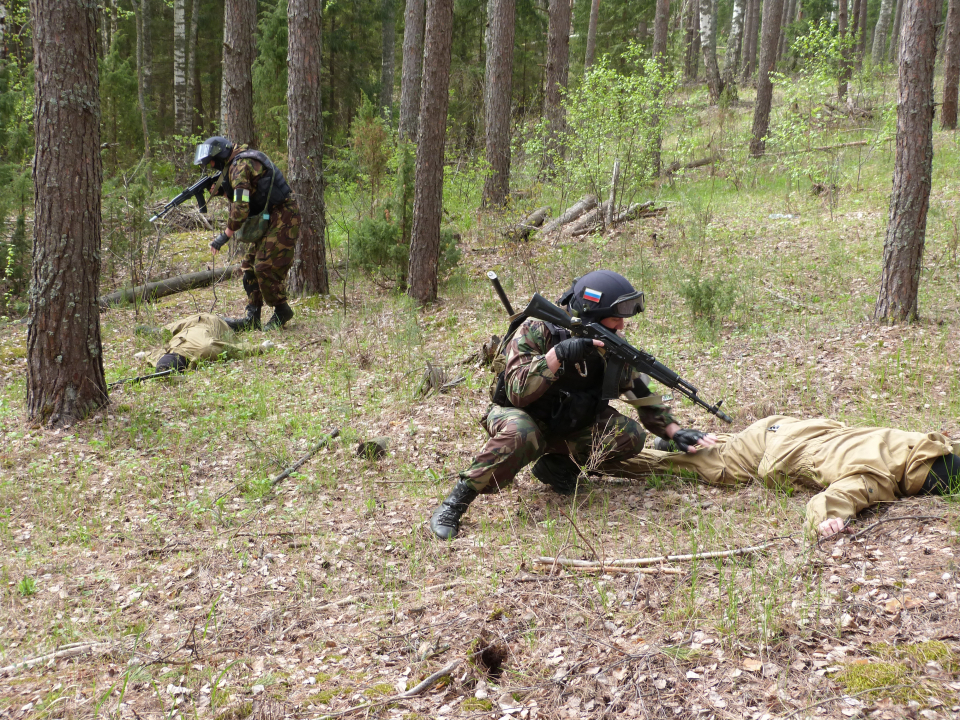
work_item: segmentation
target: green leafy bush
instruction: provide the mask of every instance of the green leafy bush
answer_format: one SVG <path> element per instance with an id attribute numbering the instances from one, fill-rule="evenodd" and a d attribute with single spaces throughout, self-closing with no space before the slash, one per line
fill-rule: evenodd
<path id="1" fill-rule="evenodd" d="M 679 284 L 679 293 L 686 302 L 694 322 L 704 322 L 713 327 L 717 326 L 722 318 L 731 310 L 736 301 L 736 289 L 732 283 L 719 276 L 706 278 L 699 275 L 690 275 Z"/>

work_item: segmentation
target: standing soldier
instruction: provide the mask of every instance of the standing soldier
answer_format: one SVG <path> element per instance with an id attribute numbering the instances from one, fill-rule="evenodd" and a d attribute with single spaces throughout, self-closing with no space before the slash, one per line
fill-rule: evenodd
<path id="1" fill-rule="evenodd" d="M 213 136 L 197 146 L 193 163 L 221 171 L 220 178 L 210 191 L 211 196 L 223 195 L 230 201 L 230 212 L 226 230 L 209 244 L 214 254 L 236 234 L 238 241 L 249 244 L 241 265 L 243 286 L 248 298 L 245 317 L 224 319 L 231 329 L 237 331 L 261 328 L 261 312 L 264 302 L 274 308 L 274 315 L 262 329 L 271 330 L 280 328 L 295 315 L 287 302 L 285 280 L 293 259 L 300 224 L 299 211 L 291 190 L 282 173 L 265 154 L 242 144 L 235 146 L 225 137 Z"/>

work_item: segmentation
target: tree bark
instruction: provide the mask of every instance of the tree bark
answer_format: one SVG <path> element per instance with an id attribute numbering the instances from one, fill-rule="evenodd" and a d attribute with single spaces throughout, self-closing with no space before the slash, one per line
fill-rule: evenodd
<path id="1" fill-rule="evenodd" d="M 178 134 L 183 135 L 189 134 L 189 126 L 190 122 L 187 110 L 187 69 L 186 0 L 173 0 L 173 35 L 174 41 L 173 64 L 173 82 L 175 127 Z"/>
<path id="2" fill-rule="evenodd" d="M 889 219 L 884 246 L 880 289 L 873 318 L 883 321 L 908 321 L 918 318 L 918 294 L 930 192 L 933 153 L 934 69 L 936 55 L 939 0 L 914 0 L 905 6 L 902 21 L 902 38 L 898 62 L 899 74 L 896 150 Z"/>
<path id="3" fill-rule="evenodd" d="M 200 109 L 202 102 L 202 97 L 199 91 L 199 74 L 196 60 L 199 30 L 199 16 L 201 0 L 192 0 L 192 9 L 187 41 L 187 84 L 186 95 L 187 119 L 191 133 L 200 130 Z"/>
<path id="4" fill-rule="evenodd" d="M 946 44 L 944 58 L 944 84 L 941 114 L 941 128 L 954 130 L 957 126 L 958 104 L 958 85 L 960 85 L 960 0 L 949 0 L 946 22 Z"/>
<path id="5" fill-rule="evenodd" d="M 223 68 L 221 102 L 221 132 L 235 143 L 255 144 L 255 135 L 253 115 L 253 101 L 252 70 L 256 55 L 255 39 L 257 0 L 226 0 L 224 11 Z"/>
<path id="6" fill-rule="evenodd" d="M 756 69 L 757 48 L 760 25 L 760 17 L 762 5 L 762 0 L 749 0 L 748 25 L 744 40 L 744 51 L 742 63 L 742 81 L 746 82 L 752 77 Z"/>
<path id="7" fill-rule="evenodd" d="M 292 265 L 288 277 L 289 292 L 294 295 L 328 294 L 329 290 L 325 251 L 325 222 L 321 67 L 322 51 L 322 0 L 288 0 L 288 156 L 289 180 L 300 210 L 301 222 Z"/>
<path id="8" fill-rule="evenodd" d="M 6 20 L 7 16 L 6 0 L 0 0 L 0 60 L 6 60 L 8 55 L 7 50 L 6 38 L 7 34 Z"/>
<path id="9" fill-rule="evenodd" d="M 774 69 L 782 17 L 784 0 L 765 0 L 763 11 L 760 56 L 757 81 L 757 93 L 750 151 L 752 157 L 760 157 L 764 154 L 766 135 L 768 131 L 773 89 L 772 81 L 769 76 Z"/>
<path id="10" fill-rule="evenodd" d="M 687 0 L 686 45 L 685 81 L 695 81 L 698 73 L 700 48 L 700 28 L 699 0 Z"/>
<path id="11" fill-rule="evenodd" d="M 100 152 L 100 105 L 97 57 L 97 4 L 80 0 L 30 0 L 35 68 L 35 146 L 34 169 L 35 217 L 28 332 L 27 409 L 31 422 L 55 428 L 70 425 L 109 402 L 104 373 L 97 298 L 100 272 L 102 167 Z"/>
<path id="12" fill-rule="evenodd" d="M 904 0 L 897 0 L 894 24 L 891 35 L 888 54 L 889 61 L 892 65 L 898 56 L 898 44 L 900 32 L 901 22 L 903 12 Z"/>
<path id="13" fill-rule="evenodd" d="M 589 20 L 584 67 L 585 74 L 595 61 L 596 43 L 597 29 L 599 18 L 599 14 L 600 0 L 592 0 Z"/>
<path id="14" fill-rule="evenodd" d="M 857 51 L 858 63 L 862 63 L 866 46 L 868 31 L 867 27 L 868 11 L 868 0 L 861 0 L 860 5 L 860 15 L 858 25 L 858 29 L 860 33 L 858 40 Z"/>
<path id="15" fill-rule="evenodd" d="M 486 157 L 490 167 L 483 190 L 483 202 L 485 206 L 501 206 L 508 200 L 511 160 L 510 134 L 511 122 L 511 98 L 515 29 L 515 0 L 488 0 L 488 18 L 485 93 L 484 101 L 486 140 Z"/>
<path id="16" fill-rule="evenodd" d="M 846 95 L 848 83 L 851 71 L 850 55 L 850 51 L 845 44 L 841 51 L 841 67 L 838 79 L 838 98 L 842 101 Z M 847 37 L 849 31 L 848 22 L 848 7 L 847 0 L 838 0 L 838 31 L 840 39 L 843 40 Z"/>
<path id="17" fill-rule="evenodd" d="M 392 110 L 393 99 L 394 73 L 395 61 L 395 51 L 396 0 L 382 0 L 382 48 L 381 71 L 381 83 L 379 101 L 381 115 L 388 118 Z"/>
<path id="18" fill-rule="evenodd" d="M 453 0 L 427 0 L 426 12 L 423 86 L 420 111 L 412 230 L 408 277 L 409 283 L 408 294 L 421 303 L 435 302 L 437 296 L 445 133 L 449 95 L 449 76 L 451 61 L 453 14 Z"/>
<path id="19" fill-rule="evenodd" d="M 742 40 L 745 11 L 745 0 L 734 0 L 731 19 L 731 23 L 724 63 L 722 79 L 722 84 L 726 89 L 729 100 L 737 99 L 736 84 L 740 47 Z"/>
<path id="20" fill-rule="evenodd" d="M 416 142 L 420 108 L 425 12 L 425 0 L 406 0 L 404 27 L 401 89 L 401 101 L 399 134 L 401 138 Z"/>
<path id="21" fill-rule="evenodd" d="M 781 60 L 786 50 L 788 38 L 788 27 L 792 21 L 792 17 L 796 7 L 796 0 L 784 0 L 784 7 L 777 52 L 777 63 Z"/>
<path id="22" fill-rule="evenodd" d="M 667 48 L 669 37 L 670 0 L 657 0 L 656 5 L 654 27 L 654 35 L 652 53 L 652 57 L 655 59 L 659 58 L 665 66 L 667 53 Z"/>
<path id="23" fill-rule="evenodd" d="M 151 184 L 151 174 L 149 161 L 151 157 L 151 140 L 149 126 L 150 111 L 148 105 L 145 82 L 144 61 L 144 26 L 147 22 L 145 16 L 148 11 L 148 0 L 132 0 L 135 15 L 136 33 L 136 65 L 138 96 L 138 104 L 140 109 L 144 148 L 143 158 L 146 162 L 148 184 Z"/>
<path id="24" fill-rule="evenodd" d="M 239 270 L 240 265 L 236 264 L 224 267 L 190 273 L 144 284 L 139 286 L 123 288 L 98 298 L 98 303 L 101 308 L 107 308 L 114 305 L 138 302 L 147 302 L 190 290 L 209 286 L 213 284 L 230 278 L 233 272 Z"/>
<path id="25" fill-rule="evenodd" d="M 881 64 L 886 55 L 886 43 L 893 6 L 893 0 L 881 0 L 879 14 L 874 34 L 872 49 L 872 62 L 875 66 Z"/>
<path id="26" fill-rule="evenodd" d="M 723 89 L 723 84 L 718 67 L 716 47 L 716 9 L 714 5 L 714 0 L 699 0 L 701 48 L 705 67 L 705 71 L 711 104 L 717 104 Z"/>
<path id="27" fill-rule="evenodd" d="M 549 133 L 547 154 L 544 160 L 544 168 L 553 168 L 554 155 L 563 155 L 562 135 L 565 129 L 565 114 L 562 104 L 562 91 L 566 89 L 568 82 L 569 60 L 569 38 L 571 19 L 571 8 L 569 0 L 549 0 L 549 10 L 544 107 L 543 115 L 548 124 Z"/>

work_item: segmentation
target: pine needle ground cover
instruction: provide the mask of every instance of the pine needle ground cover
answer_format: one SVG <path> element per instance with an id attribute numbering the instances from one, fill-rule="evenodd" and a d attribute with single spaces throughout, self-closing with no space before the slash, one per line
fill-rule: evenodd
<path id="1" fill-rule="evenodd" d="M 463 186 L 451 167 L 448 202 L 464 226 L 461 264 L 445 282 L 440 303 L 424 310 L 345 267 L 345 246 L 334 251 L 333 296 L 295 303 L 296 318 L 263 357 L 208 365 L 179 378 L 115 389 L 107 410 L 64 432 L 37 431 L 23 423 L 26 326 L 0 328 L 0 595 L 0 716 L 14 718 L 345 717 L 700 718 L 958 716 L 959 505 L 941 498 L 908 499 L 865 515 L 857 527 L 895 515 L 933 515 L 938 519 L 885 522 L 855 542 L 807 543 L 799 531 L 807 495 L 774 492 L 758 484 L 730 491 L 667 476 L 641 483 L 605 478 L 561 499 L 524 471 L 511 490 L 475 501 L 458 540 L 444 545 L 430 535 L 426 518 L 485 439 L 475 420 L 486 406 L 489 374 L 472 358 L 491 334 L 502 334 L 507 319 L 483 272 L 496 269 L 517 307 L 537 291 L 556 298 L 574 276 L 600 266 L 619 270 L 644 288 L 648 311 L 629 323 L 627 336 L 714 398 L 725 398 L 736 431 L 773 412 L 960 435 L 960 272 L 956 167 L 959 151 L 953 136 L 938 133 L 918 324 L 890 328 L 872 323 L 892 164 L 890 142 L 837 151 L 838 186 L 815 194 L 771 157 L 756 164 L 735 157 L 679 175 L 648 191 L 668 212 L 601 235 L 509 245 L 498 232 L 509 219 L 465 210 L 480 185 Z M 101 314 L 108 381 L 139 373 L 135 354 L 155 341 L 135 329 L 203 311 L 240 315 L 245 302 L 238 280 L 142 306 L 111 309 Z M 670 564 L 678 573 L 596 575 L 535 564 L 539 556 L 609 559 L 720 550 L 774 542 L 758 555 Z M 701 108 L 690 133 L 733 143 L 751 119 L 746 105 L 723 111 Z M 201 270 L 207 233 L 185 233 L 169 240 L 177 262 Z M 342 435 L 276 488 L 269 480 L 336 427 Z M 427 365 L 464 380 L 442 392 L 419 393 Z M 723 431 L 717 420 L 687 405 L 674 404 L 683 425 Z M 398 697 L 455 660 L 456 667 L 415 697 Z M 356 453 L 360 441 L 390 437 L 385 457 Z M 560 190 L 541 199 L 561 210 Z"/>

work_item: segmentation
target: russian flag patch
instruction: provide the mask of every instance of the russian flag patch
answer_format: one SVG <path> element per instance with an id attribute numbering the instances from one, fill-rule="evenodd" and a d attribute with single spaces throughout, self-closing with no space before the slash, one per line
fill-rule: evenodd
<path id="1" fill-rule="evenodd" d="M 602 292 L 593 289 L 588 287 L 584 289 L 583 294 L 583 299 L 595 302 L 599 302 L 602 296 Z"/>

